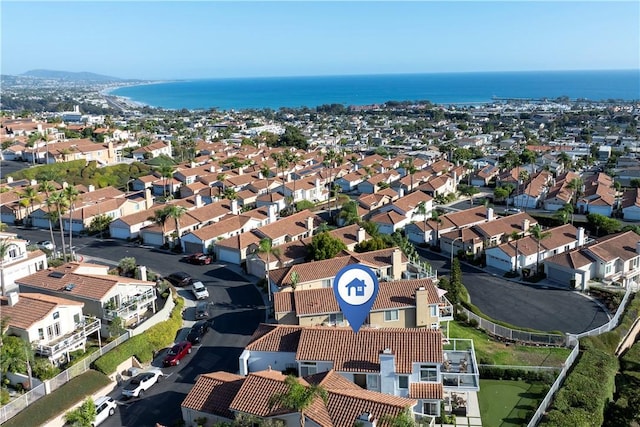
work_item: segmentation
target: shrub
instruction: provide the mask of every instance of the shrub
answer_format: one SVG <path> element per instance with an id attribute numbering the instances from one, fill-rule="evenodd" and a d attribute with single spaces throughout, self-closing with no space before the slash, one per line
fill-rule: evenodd
<path id="1" fill-rule="evenodd" d="M 46 358 L 36 357 L 31 367 L 33 376 L 43 381 L 50 379 L 54 377 L 60 373 L 60 369 L 52 365 L 50 361 Z"/>
<path id="2" fill-rule="evenodd" d="M 8 391 L 6 388 L 2 387 L 0 390 L 0 405 L 4 405 L 8 403 L 10 400 L 10 396 Z"/>
<path id="3" fill-rule="evenodd" d="M 178 331 L 182 326 L 182 312 L 184 305 L 184 300 L 180 297 L 175 297 L 175 306 L 172 311 L 168 320 L 157 324 L 148 329 L 143 335 L 138 335 L 131 338 L 99 358 L 94 363 L 95 368 L 99 371 L 106 374 L 110 374 L 114 372 L 119 364 L 132 356 L 134 356 L 143 363 L 147 363 L 152 360 L 155 352 L 173 343 Z"/>
<path id="4" fill-rule="evenodd" d="M 24 409 L 17 415 L 3 424 L 3 427 L 14 427 L 44 425 L 46 421 L 58 415 L 87 396 L 92 394 L 111 383 L 109 378 L 98 372 L 90 370 L 74 378 L 62 386 L 54 392 L 43 397 Z"/>
<path id="5" fill-rule="evenodd" d="M 472 327 L 476 328 L 480 325 L 479 324 L 478 320 L 474 319 L 470 319 L 468 322 L 468 324 Z"/>

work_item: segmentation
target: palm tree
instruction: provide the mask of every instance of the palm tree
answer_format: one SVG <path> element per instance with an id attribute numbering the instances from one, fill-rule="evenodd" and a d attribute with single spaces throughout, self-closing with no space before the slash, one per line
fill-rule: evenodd
<path id="1" fill-rule="evenodd" d="M 63 195 L 67 201 L 69 208 L 69 241 L 70 253 L 73 259 L 72 241 L 73 227 L 73 214 L 75 203 L 79 198 L 80 194 L 78 190 L 75 186 L 68 186 L 63 189 Z"/>
<path id="2" fill-rule="evenodd" d="M 180 229 L 179 219 L 188 211 L 185 207 L 178 205 L 170 205 L 166 207 L 167 213 L 167 218 L 173 218 L 175 222 L 177 244 L 176 246 L 181 248 Z"/>
<path id="3" fill-rule="evenodd" d="M 537 254 L 536 271 L 536 275 L 538 275 L 540 271 L 540 251 L 541 241 L 551 236 L 551 232 L 543 231 L 542 227 L 538 224 L 530 229 L 531 234 L 533 238 L 537 241 Z"/>
<path id="4" fill-rule="evenodd" d="M 162 244 L 164 247 L 165 241 L 165 223 L 169 216 L 168 206 L 165 206 L 154 211 L 152 216 L 148 217 L 147 219 L 153 222 L 161 227 L 162 231 Z"/>
<path id="5" fill-rule="evenodd" d="M 582 192 L 583 182 L 581 178 L 574 178 L 568 183 L 567 188 L 568 188 L 574 191 L 573 198 L 573 206 L 577 205 L 577 199 Z"/>
<path id="6" fill-rule="evenodd" d="M 518 273 L 518 263 L 519 253 L 518 240 L 522 237 L 520 233 L 516 231 L 512 231 L 509 237 L 513 240 L 515 241 L 515 257 L 514 268 L 514 272 Z"/>
<path id="7" fill-rule="evenodd" d="M 55 249 L 55 242 L 53 232 L 52 219 L 52 212 L 50 208 L 52 205 L 49 204 L 49 200 L 50 194 L 56 189 L 51 182 L 46 180 L 39 185 L 38 190 L 40 192 L 44 192 L 46 196 L 46 204 L 49 209 L 47 214 L 49 221 L 49 228 L 51 241 L 54 245 L 54 251 Z"/>
<path id="8" fill-rule="evenodd" d="M 163 195 L 166 199 L 167 193 L 167 187 L 168 179 L 172 177 L 174 172 L 174 168 L 170 165 L 161 165 L 161 167 L 157 170 L 164 179 L 163 191 Z"/>
<path id="9" fill-rule="evenodd" d="M 25 187 L 23 192 L 19 194 L 22 199 L 21 204 L 23 200 L 25 202 L 25 206 L 31 208 L 27 210 L 27 215 L 33 212 L 35 203 L 40 201 L 37 189 L 30 185 Z"/>
<path id="10" fill-rule="evenodd" d="M 277 393 L 271 396 L 268 401 L 269 409 L 272 410 L 277 407 L 294 411 L 300 413 L 300 426 L 305 427 L 305 412 L 317 398 L 321 398 L 326 403 L 328 396 L 327 391 L 319 385 L 315 384 L 304 385 L 303 380 L 291 375 L 285 378 L 285 383 L 288 387 L 287 392 Z"/>
<path id="11" fill-rule="evenodd" d="M 286 158 L 288 162 L 289 167 L 292 167 L 295 173 L 295 168 L 298 163 L 299 162 L 301 157 L 297 154 L 290 151 L 286 153 Z M 294 172 L 293 183 L 292 213 L 296 212 L 295 198 L 296 188 L 296 181 L 295 174 Z"/>
<path id="12" fill-rule="evenodd" d="M 4 273 L 5 257 L 7 256 L 10 245 L 9 238 L 0 239 L 0 281 L 1 279 L 0 288 L 3 296 L 6 296 L 5 287 Z"/>
<path id="13" fill-rule="evenodd" d="M 269 281 L 270 263 L 270 259 L 271 255 L 278 257 L 281 253 L 279 248 L 273 247 L 271 238 L 266 238 L 261 239 L 257 248 L 256 251 L 259 254 L 264 254 L 267 256 L 267 260 L 265 268 L 265 277 L 267 284 L 267 289 L 268 293 L 269 301 L 271 301 L 271 289 Z"/>
<path id="14" fill-rule="evenodd" d="M 63 259 L 66 263 L 66 248 L 63 223 L 62 217 L 68 204 L 67 200 L 64 196 L 63 191 L 59 191 L 51 194 L 46 202 L 49 207 L 55 206 L 56 210 L 56 215 L 58 219 L 59 223 L 61 239 L 63 251 Z"/>
<path id="15" fill-rule="evenodd" d="M 271 193 L 270 188 L 269 179 L 271 172 L 270 168 L 269 168 L 268 164 L 265 163 L 264 162 L 260 168 L 260 172 L 265 180 L 267 181 L 267 193 Z"/>
<path id="16" fill-rule="evenodd" d="M 431 213 L 432 215 L 431 219 L 436 222 L 436 231 L 435 246 L 439 248 L 439 227 L 442 222 L 442 219 L 441 219 L 439 214 L 435 208 Z M 425 232 L 426 230 L 427 222 L 426 215 L 425 216 Z M 421 203 L 424 205 L 424 202 Z"/>
<path id="17" fill-rule="evenodd" d="M 401 166 L 405 171 L 405 176 L 410 174 L 411 180 L 411 184 L 410 191 L 414 191 L 414 175 L 417 171 L 417 169 L 415 165 L 414 166 L 414 161 L 413 157 L 406 157 L 408 158 L 404 159 Z"/>

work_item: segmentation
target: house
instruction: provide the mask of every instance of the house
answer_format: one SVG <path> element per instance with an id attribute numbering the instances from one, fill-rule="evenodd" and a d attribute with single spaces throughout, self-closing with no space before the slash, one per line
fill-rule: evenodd
<path id="1" fill-rule="evenodd" d="M 410 220 L 423 220 L 431 217 L 432 205 L 432 197 L 420 191 L 416 191 L 405 196 L 401 194 L 400 198 L 385 206 L 382 207 L 377 211 L 382 212 L 390 211 L 392 210 Z"/>
<path id="2" fill-rule="evenodd" d="M 166 143 L 162 141 L 155 141 L 150 144 L 145 146 L 140 147 L 133 151 L 132 155 L 134 160 L 139 161 L 143 161 L 148 158 L 154 158 L 159 156 L 164 155 L 168 157 L 172 157 L 172 148 L 171 143 Z"/>
<path id="3" fill-rule="evenodd" d="M 121 318 L 126 326 L 137 324 L 155 312 L 156 284 L 152 282 L 108 274 L 109 267 L 95 264 L 71 262 L 54 268 L 48 268 L 17 280 L 21 294 L 32 293 L 49 295 L 84 303 L 83 311 L 85 315 L 95 317 L 102 320 L 102 336 L 108 336 L 107 325 L 116 317 Z"/>
<path id="4" fill-rule="evenodd" d="M 630 220 L 635 221 L 640 220 L 640 192 L 638 188 L 634 188 L 624 192 L 622 200 L 622 206 L 623 218 L 626 220 Z"/>
<path id="5" fill-rule="evenodd" d="M 495 218 L 493 209 L 482 206 L 478 206 L 473 208 L 461 211 L 448 213 L 440 216 L 436 219 L 429 218 L 425 221 L 417 221 L 406 226 L 405 232 L 409 240 L 416 243 L 427 243 L 434 245 L 438 242 L 439 236 L 454 230 L 466 228 L 489 221 L 493 221 Z"/>
<path id="6" fill-rule="evenodd" d="M 413 413 L 434 416 L 440 415 L 440 404 L 446 393 L 479 390 L 479 377 L 472 340 L 464 340 L 466 350 L 444 351 L 441 330 L 392 328 L 386 329 L 363 328 L 355 335 L 350 328 L 340 327 L 272 325 L 261 324 L 239 357 L 240 375 L 246 375 L 276 366 L 280 369 L 292 369 L 303 377 L 333 370 L 348 380 L 367 390 L 400 397 L 412 397 L 419 401 Z"/>
<path id="7" fill-rule="evenodd" d="M 43 294 L 10 292 L 7 297 L 0 297 L 0 307 L 7 334 L 18 336 L 32 345 L 36 353 L 55 363 L 68 361 L 70 352 L 85 349 L 87 337 L 99 331 L 101 327 L 101 323 L 99 319 L 83 316 L 83 303 L 69 299 Z"/>
<path id="8" fill-rule="evenodd" d="M 17 291 L 16 280 L 47 268 L 48 267 L 46 254 L 40 250 L 35 250 L 31 251 L 27 249 L 27 240 L 19 239 L 15 233 L 4 232 L 0 232 L 0 244 L 5 247 L 5 252 L 4 256 L 0 262 L 0 283 L 1 285 L 0 290 L 2 295 L 6 296 L 11 292 Z"/>
<path id="9" fill-rule="evenodd" d="M 356 172 L 349 173 L 335 180 L 336 185 L 340 186 L 341 192 L 344 193 L 348 193 L 356 190 L 360 184 L 364 182 L 368 177 L 368 173 L 361 169 L 354 171 Z"/>
<path id="10" fill-rule="evenodd" d="M 445 292 L 437 288 L 430 279 L 417 279 L 385 282 L 379 283 L 379 291 L 365 324 L 373 327 L 388 328 L 411 328 L 422 327 L 438 329 L 442 321 L 453 320 L 453 308 L 444 296 Z M 306 326 L 326 325 L 348 326 L 348 322 L 344 317 L 336 299 L 332 288 L 319 288 L 289 292 L 279 292 L 274 295 L 274 308 L 276 321 L 280 324 L 288 324 Z"/>
<path id="11" fill-rule="evenodd" d="M 483 186 L 487 186 L 492 179 L 496 177 L 499 173 L 499 167 L 490 164 L 485 166 L 481 169 L 475 174 L 471 177 L 471 185 L 478 187 Z"/>
<path id="12" fill-rule="evenodd" d="M 401 177 L 399 173 L 393 170 L 387 172 L 376 174 L 372 176 L 366 180 L 358 184 L 357 189 L 361 194 L 370 194 L 375 193 L 379 190 L 390 186 L 394 182 L 398 181 Z"/>
<path id="13" fill-rule="evenodd" d="M 181 405 L 182 417 L 188 427 L 202 424 L 202 420 L 214 423 L 229 423 L 242 415 L 266 420 L 279 421 L 288 427 L 301 426 L 300 413 L 292 410 L 279 407 L 271 408 L 269 401 L 271 396 L 287 392 L 286 376 L 282 372 L 271 369 L 261 371 L 253 372 L 245 377 L 225 372 L 217 372 L 201 375 Z M 415 399 L 387 395 L 377 392 L 365 390 L 346 379 L 331 369 L 330 371 L 311 375 L 297 379 L 302 386 L 317 385 L 326 391 L 326 402 L 319 398 L 315 399 L 305 411 L 305 425 L 321 427 L 351 427 L 355 425 L 373 426 L 378 419 L 397 416 L 407 410 L 411 411 L 419 402 Z"/>
<path id="14" fill-rule="evenodd" d="M 269 238 L 273 246 L 277 246 L 286 242 L 299 239 L 313 235 L 314 231 L 319 227 L 322 222 L 321 218 L 314 214 L 308 210 L 303 210 L 287 217 L 282 218 L 272 223 L 263 226 L 256 230 L 256 234 L 261 238 Z"/>
<path id="15" fill-rule="evenodd" d="M 552 175 L 546 171 L 541 171 L 533 176 L 530 180 L 517 191 L 518 194 L 510 198 L 509 202 L 515 206 L 521 208 L 525 208 L 533 209 L 538 207 L 545 198 L 548 191 L 549 184 L 552 182 Z"/>
<path id="16" fill-rule="evenodd" d="M 577 174 L 572 172 L 568 172 L 560 176 L 555 180 L 555 184 L 551 187 L 543 203 L 544 208 L 545 210 L 556 211 L 562 208 L 567 204 L 572 203 L 575 193 L 575 191 L 569 187 L 572 181 L 581 177 Z"/>
<path id="17" fill-rule="evenodd" d="M 535 267 L 537 263 L 560 253 L 567 252 L 577 247 L 584 245 L 585 241 L 585 230 L 581 227 L 577 229 L 570 223 L 547 230 L 548 237 L 540 241 L 540 252 L 538 252 L 538 243 L 535 238 L 531 236 L 527 236 L 521 239 L 510 241 L 497 246 L 486 249 L 486 265 L 492 267 L 505 271 L 520 271 L 526 269 L 535 271 Z"/>
<path id="18" fill-rule="evenodd" d="M 545 260 L 545 270 L 548 278 L 553 281 L 569 287 L 584 290 L 589 288 L 588 282 L 594 279 L 609 284 L 616 284 L 624 288 L 629 286 L 636 287 L 640 280 L 640 237 L 632 231 L 628 231 L 611 235 L 580 248 L 553 256 Z"/>
<path id="19" fill-rule="evenodd" d="M 250 216 L 242 215 L 231 215 L 217 222 L 189 232 L 181 237 L 181 244 L 184 253 L 212 253 L 217 241 L 229 238 L 254 229 L 260 225 L 260 222 Z"/>
<path id="20" fill-rule="evenodd" d="M 370 217 L 369 221 L 377 225 L 379 233 L 390 235 L 399 230 L 403 229 L 406 225 L 410 223 L 411 220 L 393 210 L 376 213 Z"/>
<path id="21" fill-rule="evenodd" d="M 325 288 L 331 288 L 335 277 L 339 270 L 347 265 L 359 263 L 370 267 L 381 280 L 398 280 L 407 274 L 408 260 L 404 254 L 397 248 L 389 248 L 380 250 L 362 253 L 350 253 L 330 259 L 297 264 L 269 271 L 270 288 L 273 292 Z"/>
<path id="22" fill-rule="evenodd" d="M 599 173 L 590 177 L 584 181 L 584 188 L 580 197 L 579 197 L 576 205 L 579 213 L 583 214 L 596 213 L 610 217 L 617 205 L 616 197 L 617 193 L 614 186 L 613 179 L 604 173 Z"/>
<path id="23" fill-rule="evenodd" d="M 440 195 L 445 195 L 451 193 L 455 191 L 455 180 L 447 175 L 440 175 L 442 176 L 437 176 L 430 179 L 425 183 L 421 184 L 417 189 L 433 197 Z"/>

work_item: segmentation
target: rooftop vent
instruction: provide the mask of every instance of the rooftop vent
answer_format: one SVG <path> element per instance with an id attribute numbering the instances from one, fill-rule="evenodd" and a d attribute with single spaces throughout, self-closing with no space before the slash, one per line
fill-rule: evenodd
<path id="1" fill-rule="evenodd" d="M 48 274 L 49 277 L 58 278 L 63 278 L 65 274 L 64 272 L 57 271 L 53 271 Z"/>
<path id="2" fill-rule="evenodd" d="M 67 284 L 64 288 L 65 291 L 72 291 L 75 287 L 76 285 L 74 283 L 71 283 Z"/>

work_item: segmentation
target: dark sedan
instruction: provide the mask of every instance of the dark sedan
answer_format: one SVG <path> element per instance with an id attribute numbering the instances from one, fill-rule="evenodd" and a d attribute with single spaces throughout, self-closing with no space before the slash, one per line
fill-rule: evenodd
<path id="1" fill-rule="evenodd" d="M 207 333 L 210 327 L 209 321 L 199 321 L 194 324 L 191 328 L 187 336 L 187 340 L 193 344 L 197 344 L 201 342 L 202 337 Z"/>
<path id="2" fill-rule="evenodd" d="M 184 260 L 189 263 L 199 265 L 207 265 L 211 263 L 211 257 L 208 255 L 201 253 L 194 253 L 196 254 L 192 254 L 185 257 Z"/>
<path id="3" fill-rule="evenodd" d="M 183 359 L 187 354 L 191 353 L 192 347 L 191 342 L 187 341 L 183 341 L 173 346 L 165 357 L 163 361 L 163 366 L 175 366 L 179 365 L 181 359 Z"/>
<path id="4" fill-rule="evenodd" d="M 170 282 L 177 287 L 183 287 L 188 285 L 191 283 L 192 277 L 188 273 L 184 272 L 174 272 L 165 278 Z"/>

